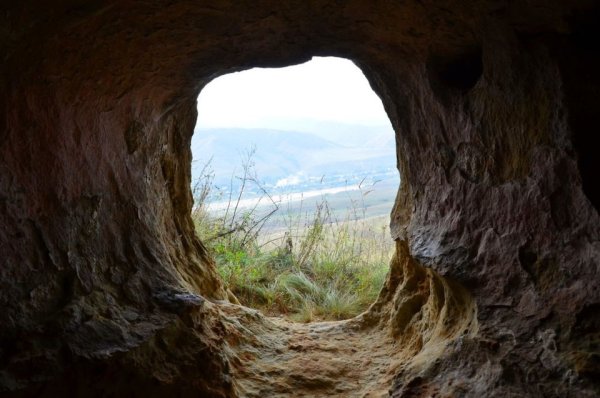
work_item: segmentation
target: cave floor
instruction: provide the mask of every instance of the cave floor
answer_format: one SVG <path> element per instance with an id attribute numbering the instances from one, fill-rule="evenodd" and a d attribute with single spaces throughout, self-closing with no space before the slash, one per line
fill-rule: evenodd
<path id="1" fill-rule="evenodd" d="M 398 344 L 378 326 L 365 326 L 364 320 L 360 317 L 344 321 L 333 322 L 295 323 L 281 318 L 265 317 L 258 311 L 234 305 L 226 304 L 221 308 L 225 315 L 226 333 L 235 385 L 240 396 L 249 397 L 374 397 L 387 396 L 394 376 L 402 366 Z"/>

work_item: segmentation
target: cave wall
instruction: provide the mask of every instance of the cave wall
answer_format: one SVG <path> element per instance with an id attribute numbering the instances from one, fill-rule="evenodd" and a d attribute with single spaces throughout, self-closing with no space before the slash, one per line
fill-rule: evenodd
<path id="1" fill-rule="evenodd" d="M 59 394 L 68 386 L 77 386 L 82 395 L 100 391 L 163 394 L 234 396 L 236 387 L 231 379 L 218 303 L 228 296 L 202 243 L 194 236 L 190 213 L 190 142 L 196 115 L 196 97 L 203 86 L 218 75 L 255 66 L 281 66 L 303 62 L 316 54 L 349 57 L 362 69 L 382 101 L 396 131 L 398 164 L 402 182 L 390 224 L 399 248 L 387 286 L 396 292 L 395 278 L 415 262 L 470 293 L 477 307 L 477 333 L 451 340 L 439 357 L 420 368 L 399 372 L 390 392 L 400 397 L 432 394 L 563 396 L 568 390 L 580 397 L 597 393 L 600 225 L 592 176 L 597 166 L 589 147 L 596 127 L 598 81 L 592 72 L 599 59 L 599 47 L 587 38 L 598 15 L 593 2 L 424 2 L 353 1 L 243 2 L 223 1 L 107 2 L 60 1 L 50 5 L 29 1 L 7 5 L 1 13 L 0 165 L 0 388 L 15 395 Z M 394 311 L 401 294 L 386 293 L 371 316 L 385 318 L 379 311 Z"/>

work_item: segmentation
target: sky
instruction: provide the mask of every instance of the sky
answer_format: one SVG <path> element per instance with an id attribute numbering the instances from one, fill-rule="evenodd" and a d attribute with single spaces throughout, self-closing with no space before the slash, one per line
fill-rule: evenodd
<path id="1" fill-rule="evenodd" d="M 198 99 L 198 114 L 197 129 L 213 127 L 244 127 L 249 128 L 262 127 L 282 129 L 290 128 L 297 129 L 299 123 L 307 121 L 319 121 L 372 126 L 388 126 L 389 122 L 380 99 L 372 90 L 362 71 L 349 60 L 331 57 L 315 57 L 310 61 L 299 65 L 282 68 L 257 68 L 221 76 L 213 80 L 202 90 Z"/>

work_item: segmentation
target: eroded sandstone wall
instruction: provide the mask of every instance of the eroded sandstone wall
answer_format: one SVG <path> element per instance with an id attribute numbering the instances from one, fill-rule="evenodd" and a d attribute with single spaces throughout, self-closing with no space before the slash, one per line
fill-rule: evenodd
<path id="1" fill-rule="evenodd" d="M 224 1 L 110 2 L 59 1 L 49 5 L 28 1 L 7 5 L 1 13 L 0 160 L 0 390 L 15 395 L 55 395 L 71 388 L 82 394 L 164 394 L 234 396 L 235 390 L 218 302 L 228 297 L 201 242 L 194 237 L 190 216 L 190 141 L 196 116 L 195 99 L 201 87 L 218 75 L 255 66 L 279 66 L 302 62 L 314 55 L 344 56 L 357 62 L 382 100 L 396 131 L 398 160 L 402 184 L 392 216 L 392 230 L 400 251 L 392 264 L 388 289 L 372 312 L 401 340 L 396 324 L 425 335 L 423 317 L 444 303 L 405 281 L 430 282 L 473 298 L 475 314 L 477 326 L 462 338 L 453 335 L 431 361 L 398 373 L 390 392 L 398 396 L 457 395 L 593 396 L 597 392 L 600 225 L 593 179 L 597 164 L 589 148 L 597 123 L 598 79 L 593 72 L 600 58 L 598 46 L 589 38 L 597 21 L 593 2 L 530 2 L 516 5 L 503 2 L 275 1 L 243 2 Z M 417 304 L 412 312 L 397 312 L 412 291 Z M 455 307 L 471 308 L 470 300 L 457 299 Z"/>

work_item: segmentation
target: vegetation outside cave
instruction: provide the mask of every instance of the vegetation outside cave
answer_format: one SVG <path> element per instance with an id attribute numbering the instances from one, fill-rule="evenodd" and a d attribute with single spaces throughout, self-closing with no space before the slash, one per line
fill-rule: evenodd
<path id="1" fill-rule="evenodd" d="M 243 304 L 261 310 L 268 315 L 282 315 L 296 321 L 347 319 L 365 310 L 377 297 L 385 279 L 393 249 L 388 227 L 389 215 L 398 185 L 393 131 L 377 96 L 368 87 L 368 94 L 376 99 L 387 126 L 372 126 L 349 122 L 345 118 L 343 123 L 310 121 L 311 126 L 287 119 L 284 126 L 267 124 L 267 128 L 259 128 L 245 121 L 239 123 L 242 127 L 198 126 L 192 144 L 195 161 L 192 168 L 195 202 L 193 216 L 199 236 L 211 250 L 223 280 Z M 202 94 L 199 100 L 199 122 L 203 121 Z M 358 68 L 353 66 L 365 85 L 366 80 Z M 234 107 L 229 100 L 227 107 Z"/>

